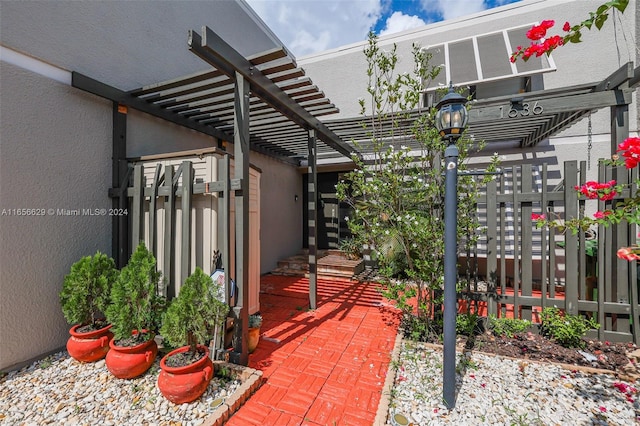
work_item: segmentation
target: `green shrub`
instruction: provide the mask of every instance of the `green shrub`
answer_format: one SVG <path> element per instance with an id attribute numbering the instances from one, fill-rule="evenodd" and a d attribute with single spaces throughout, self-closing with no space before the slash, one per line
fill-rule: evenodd
<path id="1" fill-rule="evenodd" d="M 113 325 L 112 330 L 116 341 L 131 336 L 132 332 L 146 330 L 150 335 L 158 331 L 163 313 L 166 305 L 162 292 L 161 273 L 156 270 L 156 261 L 152 253 L 147 250 L 144 243 L 140 243 L 128 263 L 122 270 L 111 291 L 111 304 L 107 309 L 106 313 L 108 321 Z"/>
<path id="2" fill-rule="evenodd" d="M 494 315 L 489 315 L 489 329 L 495 336 L 505 336 L 512 339 L 516 334 L 522 333 L 528 329 L 531 325 L 531 321 L 514 318 L 498 318 Z"/>
<path id="3" fill-rule="evenodd" d="M 88 324 L 95 325 L 98 320 L 102 318 L 109 304 L 109 297 L 110 291 L 118 276 L 118 271 L 115 266 L 114 260 L 98 251 L 94 256 L 85 256 L 72 265 L 69 273 L 65 276 L 62 290 L 59 295 L 62 311 L 69 324 Z"/>
<path id="4" fill-rule="evenodd" d="M 456 316 L 456 334 L 467 336 L 471 336 L 475 334 L 478 329 L 478 315 L 475 313 L 464 313 Z"/>
<path id="5" fill-rule="evenodd" d="M 193 274 L 186 279 L 181 288 L 178 296 L 171 303 L 166 312 L 160 332 L 164 339 L 173 347 L 189 345 L 192 353 L 196 351 L 196 344 L 205 344 L 211 336 L 211 331 L 216 327 L 220 327 L 224 322 L 229 309 L 228 305 L 214 297 L 215 293 L 213 280 L 198 267 Z"/>
<path id="6" fill-rule="evenodd" d="M 540 333 L 544 336 L 551 338 L 564 347 L 573 348 L 582 348 L 586 345 L 583 339 L 589 329 L 596 329 L 600 326 L 593 318 L 587 319 L 579 315 L 571 315 L 561 312 L 557 307 L 549 307 L 542 310 L 541 317 Z"/>

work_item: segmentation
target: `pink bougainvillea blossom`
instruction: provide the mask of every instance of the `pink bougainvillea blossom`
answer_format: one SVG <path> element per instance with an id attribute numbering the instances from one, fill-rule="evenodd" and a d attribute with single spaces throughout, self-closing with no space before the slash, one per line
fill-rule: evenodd
<path id="1" fill-rule="evenodd" d="M 538 25 L 534 25 L 526 34 L 527 38 L 531 40 L 536 41 L 542 39 L 546 34 L 547 30 L 551 28 L 555 24 L 555 20 L 544 20 Z"/>
<path id="2" fill-rule="evenodd" d="M 613 213 L 611 210 L 607 210 L 603 211 L 598 211 L 593 215 L 595 219 L 603 219 L 607 216 Z"/>
<path id="3" fill-rule="evenodd" d="M 617 257 L 624 260 L 631 261 L 636 260 L 640 260 L 640 256 L 634 252 L 634 250 L 630 247 L 622 247 L 624 248 L 620 248 L 617 252 Z"/>
<path id="4" fill-rule="evenodd" d="M 587 181 L 584 185 L 580 186 L 575 186 L 574 189 L 582 194 L 589 199 L 599 199 L 603 201 L 612 200 L 617 194 L 615 189 L 616 181 L 612 179 L 611 181 L 604 183 L 593 181 Z"/>
<path id="5" fill-rule="evenodd" d="M 625 165 L 627 169 L 635 168 L 640 162 L 640 137 L 631 137 L 626 139 L 618 145 L 618 152 L 622 151 L 622 155 L 625 159 Z"/>
<path id="6" fill-rule="evenodd" d="M 563 31 L 568 32 L 570 31 L 571 27 L 570 23 L 569 22 L 565 22 L 563 26 Z"/>
<path id="7" fill-rule="evenodd" d="M 533 213 L 531 215 L 531 220 L 537 221 L 538 220 L 545 220 L 546 218 L 547 217 L 543 214 L 539 214 Z"/>

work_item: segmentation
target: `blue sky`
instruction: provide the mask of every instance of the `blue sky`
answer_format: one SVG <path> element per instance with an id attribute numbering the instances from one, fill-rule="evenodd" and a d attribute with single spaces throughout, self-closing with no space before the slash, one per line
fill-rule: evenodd
<path id="1" fill-rule="evenodd" d="M 365 40 L 368 32 L 372 30 L 381 35 L 391 34 L 426 25 L 435 22 L 452 19 L 515 2 L 520 0 L 245 0 L 250 5 L 295 56 L 299 57 Z"/>

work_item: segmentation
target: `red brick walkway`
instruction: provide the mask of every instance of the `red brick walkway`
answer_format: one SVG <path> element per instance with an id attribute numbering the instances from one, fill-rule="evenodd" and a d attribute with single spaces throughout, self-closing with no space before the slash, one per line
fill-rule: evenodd
<path id="1" fill-rule="evenodd" d="M 260 302 L 263 317 L 262 334 L 257 350 L 250 357 L 249 366 L 263 371 L 265 382 L 229 421 L 227 425 L 362 425 L 371 426 L 375 418 L 396 336 L 399 319 L 397 310 L 390 307 L 377 291 L 377 285 L 345 280 L 332 280 L 318 279 L 318 308 L 314 311 L 308 311 L 308 280 L 304 278 L 267 275 L 262 278 Z"/>

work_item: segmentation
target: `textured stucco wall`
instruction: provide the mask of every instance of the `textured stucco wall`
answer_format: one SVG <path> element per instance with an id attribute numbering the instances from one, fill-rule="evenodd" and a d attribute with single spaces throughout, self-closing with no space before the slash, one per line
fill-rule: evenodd
<path id="1" fill-rule="evenodd" d="M 260 28 L 249 15 L 243 3 L 228 1 L 193 0 L 187 1 L 98 1 L 41 0 L 37 1 L 0 1 L 0 23 L 2 44 L 63 68 L 83 73 L 104 83 L 126 90 L 207 69 L 206 63 L 189 51 L 187 46 L 188 30 L 193 29 L 200 33 L 202 25 L 208 25 L 245 57 L 280 45 L 273 36 L 264 34 L 265 28 Z"/>
<path id="2" fill-rule="evenodd" d="M 302 177 L 297 168 L 283 163 L 264 155 L 252 152 L 250 157 L 251 163 L 262 169 L 261 181 L 261 273 L 267 273 L 275 268 L 278 260 L 296 254 L 302 249 Z M 298 194 L 298 201 L 294 199 Z"/>
<path id="3" fill-rule="evenodd" d="M 68 336 L 68 327 L 61 313 L 58 297 L 64 276 L 72 264 L 82 256 L 100 250 L 110 254 L 111 218 L 96 216 L 66 216 L 57 214 L 57 209 L 107 208 L 111 205 L 107 192 L 111 179 L 110 153 L 111 109 L 109 104 L 68 86 L 2 62 L 0 66 L 0 210 L 4 211 L 0 221 L 0 370 L 64 345 Z M 22 208 L 44 209 L 44 216 L 13 216 L 10 210 Z"/>

